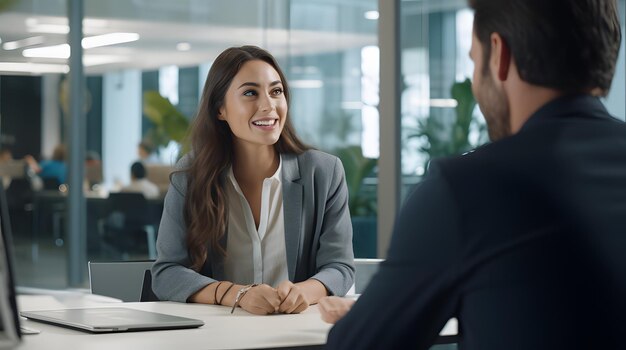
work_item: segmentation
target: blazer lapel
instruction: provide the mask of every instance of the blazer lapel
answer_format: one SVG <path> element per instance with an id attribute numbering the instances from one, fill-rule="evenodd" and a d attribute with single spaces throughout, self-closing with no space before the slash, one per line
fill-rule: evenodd
<path id="1" fill-rule="evenodd" d="M 302 227 L 301 228 L 302 212 L 302 200 L 303 186 L 297 182 L 300 178 L 300 173 L 298 163 L 297 156 L 293 154 L 281 154 L 282 160 L 282 170 L 281 177 L 283 193 L 283 210 L 284 216 L 285 238 L 287 260 L 289 279 L 294 281 L 297 265 L 298 257 L 300 253 L 300 243 Z"/>

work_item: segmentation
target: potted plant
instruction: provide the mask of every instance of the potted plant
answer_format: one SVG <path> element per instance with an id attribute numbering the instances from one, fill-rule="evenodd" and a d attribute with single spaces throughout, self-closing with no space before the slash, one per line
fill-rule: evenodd
<path id="1" fill-rule="evenodd" d="M 451 88 L 451 95 L 457 102 L 455 109 L 456 117 L 451 124 L 437 118 L 430 117 L 419 121 L 419 129 L 406 137 L 411 138 L 425 138 L 427 142 L 420 149 L 428 155 L 424 169 L 426 169 L 429 161 L 437 157 L 456 155 L 464 153 L 472 149 L 485 142 L 486 138 L 486 128 L 484 124 L 478 124 L 479 139 L 475 145 L 470 141 L 469 136 L 472 123 L 478 123 L 478 118 L 474 116 L 474 110 L 476 105 L 476 101 L 471 90 L 471 81 L 468 79 L 462 82 L 455 82 Z"/>
<path id="2" fill-rule="evenodd" d="M 368 176 L 372 174 L 377 164 L 377 160 L 363 157 L 361 146 L 353 146 L 340 147 L 333 153 L 339 157 L 343 163 L 349 195 L 349 207 L 352 219 L 353 229 L 353 246 L 355 257 L 364 258 L 372 258 L 376 257 L 377 229 L 377 220 L 376 216 L 377 212 L 375 188 L 367 188 L 364 184 L 364 179 Z"/>
<path id="3" fill-rule="evenodd" d="M 189 127 L 189 121 L 186 116 L 179 111 L 168 99 L 162 96 L 156 91 L 145 91 L 143 97 L 143 112 L 150 120 L 155 125 L 145 133 L 144 139 L 152 145 L 156 147 L 166 147 L 170 141 L 175 141 L 183 147 L 179 153 L 179 157 L 186 153 L 188 147 L 185 142 L 185 138 Z"/>

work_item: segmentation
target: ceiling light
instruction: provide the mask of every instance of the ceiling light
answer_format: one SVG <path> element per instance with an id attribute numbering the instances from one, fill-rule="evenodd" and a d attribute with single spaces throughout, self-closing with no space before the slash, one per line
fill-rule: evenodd
<path id="1" fill-rule="evenodd" d="M 187 42 L 181 42 L 176 45 L 176 49 L 179 51 L 189 51 L 191 48 L 191 44 Z"/>
<path id="2" fill-rule="evenodd" d="M 29 32 L 38 33 L 65 34 L 69 33 L 69 27 L 66 20 L 64 24 L 49 24 L 51 23 L 44 24 L 40 23 L 36 18 L 26 18 L 25 23 L 27 28 L 25 29 Z"/>
<path id="3" fill-rule="evenodd" d="M 15 72 L 36 74 L 49 73 L 68 73 L 69 69 L 68 65 L 58 64 L 51 64 L 29 63 L 7 62 L 0 62 L 0 72 Z"/>
<path id="4" fill-rule="evenodd" d="M 30 46 L 41 44 L 45 41 L 43 36 L 33 36 L 35 37 L 31 37 L 19 40 L 9 42 L 5 42 L 2 46 L 4 50 L 13 50 L 25 47 Z"/>
<path id="5" fill-rule="evenodd" d="M 429 101 L 430 107 L 439 108 L 453 108 L 457 107 L 458 103 L 459 102 L 455 99 L 430 99 Z"/>
<path id="6" fill-rule="evenodd" d="M 122 56 L 112 55 L 85 55 L 83 59 L 84 66 L 93 66 L 105 64 L 115 63 L 128 61 L 127 57 Z"/>
<path id="7" fill-rule="evenodd" d="M 289 81 L 289 86 L 292 88 L 310 89 L 315 88 L 320 88 L 324 85 L 323 81 L 319 80 L 299 79 L 301 80 L 295 80 Z"/>
<path id="8" fill-rule="evenodd" d="M 369 20 L 377 20 L 379 17 L 379 12 L 377 11 L 368 11 L 364 13 L 364 17 Z"/>
<path id="9" fill-rule="evenodd" d="M 108 20 L 100 19 L 89 18 L 85 18 L 83 21 L 84 27 L 89 27 L 106 28 L 110 25 Z"/>
<path id="10" fill-rule="evenodd" d="M 120 32 L 116 33 L 111 33 L 102 35 L 87 37 L 82 40 L 82 44 L 83 48 L 87 49 L 104 46 L 112 45 L 129 42 L 136 41 L 140 38 L 139 34 L 135 33 L 125 33 Z"/>
<path id="11" fill-rule="evenodd" d="M 70 57 L 70 46 L 67 44 L 63 44 L 59 45 L 50 46 L 27 49 L 23 50 L 22 54 L 24 57 L 39 58 L 59 58 L 66 59 Z"/>
<path id="12" fill-rule="evenodd" d="M 138 40 L 139 36 L 137 33 L 111 33 L 103 35 L 89 37 L 82 40 L 82 48 L 87 49 L 116 44 Z M 24 57 L 51 58 L 61 58 L 66 59 L 70 57 L 70 46 L 67 44 L 58 45 L 26 49 L 22 53 Z"/>

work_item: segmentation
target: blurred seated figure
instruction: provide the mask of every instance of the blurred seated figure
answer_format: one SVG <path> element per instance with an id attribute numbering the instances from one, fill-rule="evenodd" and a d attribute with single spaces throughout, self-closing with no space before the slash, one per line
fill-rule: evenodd
<path id="1" fill-rule="evenodd" d="M 142 193 L 146 199 L 154 199 L 159 197 L 159 190 L 157 186 L 153 183 L 146 179 L 146 170 L 144 166 L 141 162 L 134 162 L 131 167 L 131 184 L 122 188 L 121 192 L 135 192 Z"/>
<path id="2" fill-rule="evenodd" d="M 158 188 L 160 193 L 165 194 L 168 190 L 170 182 L 170 174 L 174 171 L 174 167 L 169 165 L 161 164 L 144 164 L 146 171 L 146 179 L 155 184 Z"/>
<path id="3" fill-rule="evenodd" d="M 100 156 L 98 152 L 92 150 L 86 151 L 85 160 L 85 170 L 84 177 L 85 175 L 84 186 L 85 190 L 93 190 L 95 185 L 102 183 L 103 179 L 103 175 L 102 164 Z"/>
<path id="4" fill-rule="evenodd" d="M 43 181 L 44 189 L 57 189 L 58 186 L 66 182 L 66 178 L 67 168 L 65 163 L 66 155 L 66 149 L 64 145 L 60 144 L 55 147 L 51 160 L 45 160 L 39 163 L 30 155 L 25 156 L 25 159 L 29 166 Z"/>
<path id="5" fill-rule="evenodd" d="M 152 144 L 146 141 L 142 141 L 138 146 L 137 151 L 139 157 L 139 161 L 145 164 L 156 164 L 161 163 L 159 159 Z"/>
<path id="6" fill-rule="evenodd" d="M 13 160 L 13 156 L 10 148 L 6 147 L 7 146 L 4 146 L 0 147 L 0 165 L 10 164 Z M 3 171 L 0 175 L 1 177 L 2 175 L 2 183 L 5 189 L 10 185 L 12 177 L 8 174 L 5 174 Z"/>
<path id="7" fill-rule="evenodd" d="M 13 157 L 11 149 L 5 146 L 1 146 L 3 147 L 0 147 L 0 163 L 4 163 L 13 160 Z"/>

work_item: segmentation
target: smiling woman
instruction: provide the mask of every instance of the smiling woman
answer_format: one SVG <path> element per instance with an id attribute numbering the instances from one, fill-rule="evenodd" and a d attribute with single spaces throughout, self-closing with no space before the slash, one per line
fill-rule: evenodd
<path id="1" fill-rule="evenodd" d="M 259 60 L 253 60 L 245 63 L 233 80 L 226 94 L 224 105 L 220 108 L 218 116 L 219 120 L 226 121 L 235 137 L 234 144 L 236 150 L 243 147 L 264 148 L 268 150 L 273 154 L 273 145 L 278 141 L 286 119 L 288 107 L 281 78 L 277 71 L 267 62 Z M 259 154 L 259 150 L 254 149 L 252 154 Z"/>
<path id="2" fill-rule="evenodd" d="M 165 207 L 157 241 L 158 257 L 152 270 L 154 277 L 153 288 L 158 297 L 165 300 L 185 301 L 241 307 L 254 314 L 299 313 L 326 295 L 345 295 L 353 283 L 352 229 L 348 207 L 348 196 L 343 167 L 338 158 L 309 148 L 301 142 L 296 135 L 289 116 L 289 90 L 285 76 L 273 57 L 266 51 L 254 46 L 229 48 L 218 56 L 208 74 L 198 112 L 191 129 L 191 152 L 180 161 L 165 200 Z"/>

